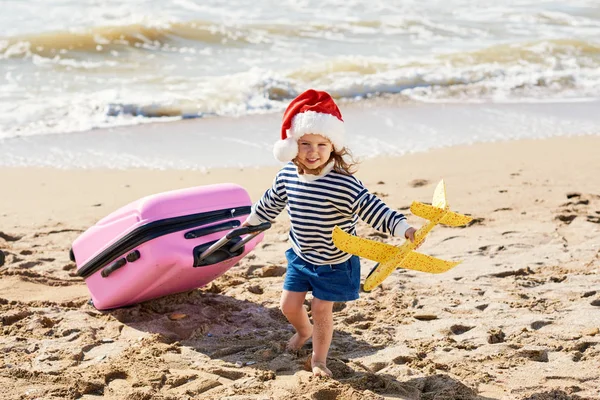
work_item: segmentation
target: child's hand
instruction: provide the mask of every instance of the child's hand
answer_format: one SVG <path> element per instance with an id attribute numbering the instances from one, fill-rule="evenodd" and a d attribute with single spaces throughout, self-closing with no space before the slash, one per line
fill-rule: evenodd
<path id="1" fill-rule="evenodd" d="M 416 229 L 412 227 L 409 227 L 405 232 L 405 238 L 413 242 L 415 241 L 415 237 Z"/>

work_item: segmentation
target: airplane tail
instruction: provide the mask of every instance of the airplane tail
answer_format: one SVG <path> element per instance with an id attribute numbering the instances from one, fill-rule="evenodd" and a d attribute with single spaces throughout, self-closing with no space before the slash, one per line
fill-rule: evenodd
<path id="1" fill-rule="evenodd" d="M 445 181 L 442 179 L 435 188 L 432 203 L 433 206 L 439 208 L 444 209 L 449 208 L 449 205 L 447 204 L 446 197 Z"/>

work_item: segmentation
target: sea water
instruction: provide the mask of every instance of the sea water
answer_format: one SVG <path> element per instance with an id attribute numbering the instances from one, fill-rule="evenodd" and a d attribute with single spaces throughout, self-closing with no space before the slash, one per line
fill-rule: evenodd
<path id="1" fill-rule="evenodd" d="M 265 126 L 264 143 L 259 145 L 262 153 L 278 136 L 274 115 L 279 115 L 294 96 L 310 87 L 331 92 L 343 110 L 373 102 L 391 111 L 376 130 L 359 133 L 368 140 L 368 155 L 405 151 L 406 137 L 416 134 L 418 140 L 407 148 L 421 149 L 505 137 L 535 136 L 541 126 L 549 126 L 554 134 L 600 133 L 593 106 L 600 97 L 600 4 L 595 0 L 548 1 L 520 0 L 426 0 L 412 1 L 368 0 L 289 0 L 175 0 L 167 2 L 154 0 L 31 0 L 9 1 L 0 1 L 0 165 L 58 165 L 66 159 L 83 158 L 65 165 L 84 167 L 92 152 L 58 156 L 56 162 L 44 161 L 18 149 L 39 149 L 40 155 L 54 148 L 66 152 L 71 144 L 92 139 L 94 130 L 188 119 L 217 119 L 234 121 L 258 114 L 266 114 L 256 126 L 243 126 L 244 133 L 235 136 L 236 129 L 222 129 L 237 147 L 257 145 Z M 443 141 L 445 124 L 436 122 L 435 111 L 454 103 L 466 121 L 490 114 L 475 124 L 497 122 L 483 130 L 465 125 L 460 139 Z M 519 107 L 503 108 L 503 104 L 526 104 L 525 108 L 548 103 L 562 104 L 559 109 L 573 109 L 576 115 L 591 111 L 590 116 L 574 117 L 568 112 L 557 124 L 555 108 L 546 108 L 538 122 L 532 121 L 539 112 L 519 114 Z M 118 136 L 104 132 L 103 143 L 95 143 L 99 161 L 106 156 L 101 148 L 127 132 L 117 129 Z M 145 153 L 136 154 L 131 145 L 133 162 L 116 164 L 152 166 Z M 236 163 L 225 156 L 213 166 Z M 168 136 L 172 130 L 162 125 L 159 131 Z M 502 120 L 515 125 L 512 135 Z M 210 147 L 203 146 L 195 153 L 211 152 Z M 415 112 L 422 106 L 432 106 L 427 112 Z M 372 109 L 369 119 L 382 113 Z M 405 120 L 413 129 L 401 129 Z M 508 111 L 508 119 L 496 117 Z M 199 163 L 181 162 L 195 168 Z M 145 133 L 137 127 L 138 136 Z"/>

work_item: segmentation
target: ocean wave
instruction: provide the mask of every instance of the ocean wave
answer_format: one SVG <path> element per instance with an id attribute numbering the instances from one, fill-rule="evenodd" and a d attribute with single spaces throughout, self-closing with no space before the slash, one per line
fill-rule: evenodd
<path id="1" fill-rule="evenodd" d="M 342 57 L 275 74 L 264 71 L 255 71 L 227 76 L 214 81 L 208 95 L 203 91 L 192 93 L 193 99 L 175 100 L 167 105 L 151 104 L 113 104 L 107 108 L 107 116 L 126 115 L 154 118 L 165 116 L 187 118 L 242 115 L 283 109 L 288 101 L 310 86 L 328 91 L 338 100 L 351 101 L 382 96 L 397 95 L 398 100 L 426 102 L 448 101 L 473 102 L 513 99 L 545 99 L 549 97 L 600 97 L 600 46 L 580 40 L 556 40 L 524 43 L 517 45 L 500 45 L 472 52 L 452 54 L 418 60 L 387 60 L 382 58 Z M 218 95 L 213 95 L 219 87 Z"/>
<path id="2" fill-rule="evenodd" d="M 105 26 L 69 31 L 46 32 L 30 35 L 23 35 L 4 38 L 0 38 L 0 59 L 27 57 L 34 55 L 45 57 L 52 57 L 75 52 L 79 53 L 104 54 L 131 48 L 142 51 L 170 50 L 174 48 L 186 48 L 193 52 L 195 48 L 214 45 L 224 47 L 232 47 L 273 42 L 282 37 L 293 38 L 320 37 L 319 38 L 329 37 L 333 34 L 346 34 L 352 31 L 361 31 L 360 27 L 368 26 L 369 23 L 355 23 L 329 24 L 315 23 L 305 24 L 267 23 L 241 24 L 226 24 L 197 20 L 195 21 L 147 24 L 134 24 L 119 26 Z"/>
<path id="3" fill-rule="evenodd" d="M 36 55 L 44 57 L 50 57 L 71 52 L 84 53 L 103 54 L 130 48 L 135 49 L 153 51 L 161 49 L 169 50 L 169 45 L 179 47 L 183 45 L 182 41 L 191 41 L 197 44 L 220 45 L 237 45 L 251 42 L 246 28 L 230 27 L 205 21 L 164 24 L 160 26 L 148 26 L 141 24 L 133 24 L 125 26 L 113 26 L 99 27 L 76 31 L 51 32 L 32 35 L 24 35 L 0 39 L 0 58 L 15 58 Z"/>
<path id="4" fill-rule="evenodd" d="M 551 64 L 558 60 L 570 60 L 593 67 L 599 66 L 600 60 L 600 43 L 575 39 L 554 39 L 554 40 L 532 41 L 534 42 L 505 44 L 486 48 L 480 50 L 463 53 L 452 54 L 441 58 L 449 60 L 453 65 L 469 65 L 491 63 L 509 64 L 510 63 L 520 63 Z"/>
<path id="5" fill-rule="evenodd" d="M 5 76 L 11 83 L 4 86 L 5 96 L 23 99 L 0 107 L 0 130 L 4 136 L 66 132 L 162 120 L 216 116 L 235 116 L 280 111 L 300 92 L 311 87 L 329 91 L 334 97 L 343 102 L 359 101 L 366 98 L 393 96 L 397 101 L 418 102 L 466 102 L 563 99 L 600 97 L 600 45 L 592 41 L 565 39 L 561 40 L 542 40 L 492 46 L 479 50 L 421 57 L 338 56 L 277 70 L 256 67 L 244 71 L 211 76 L 160 75 L 133 63 L 130 68 L 101 63 L 109 59 L 85 66 L 99 69 L 92 78 L 72 80 L 68 69 L 82 66 L 59 58 L 51 62 L 62 68 L 50 87 L 41 76 L 38 84 L 28 82 L 31 88 L 24 86 L 22 77 L 10 71 Z M 76 92 L 70 89 L 72 84 L 78 84 Z M 109 82 L 103 73 L 111 74 Z M 47 70 L 47 64 L 38 66 Z"/>
<path id="6" fill-rule="evenodd" d="M 282 39 L 292 41 L 310 38 L 345 43 L 367 43 L 380 35 L 404 37 L 408 35 L 418 40 L 426 40 L 435 41 L 442 37 L 449 38 L 461 38 L 482 37 L 487 35 L 486 31 L 480 27 L 462 26 L 457 23 L 445 22 L 437 22 L 424 17 L 387 18 L 372 20 L 317 22 L 305 22 L 300 24 L 293 22 L 220 23 L 204 20 L 173 22 L 158 21 L 125 25 L 105 26 L 46 32 L 0 38 L 0 59 L 27 57 L 34 55 L 45 57 L 64 56 L 71 53 L 100 55 L 129 49 L 141 51 L 152 51 L 161 50 L 170 51 L 182 49 L 193 52 L 206 46 L 233 47 L 279 43 Z"/>

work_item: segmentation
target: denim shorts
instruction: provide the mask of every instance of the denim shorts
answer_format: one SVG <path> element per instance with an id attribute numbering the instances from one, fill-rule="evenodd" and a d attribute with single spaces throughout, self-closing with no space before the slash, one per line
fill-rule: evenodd
<path id="1" fill-rule="evenodd" d="M 291 248 L 285 252 L 288 263 L 287 271 L 284 282 L 284 290 L 295 292 L 305 292 L 312 291 L 313 296 L 321 300 L 339 302 L 355 300 L 359 298 L 360 280 L 360 262 L 359 257 L 353 256 L 348 260 L 339 264 L 317 265 L 308 262 L 299 257 Z"/>

